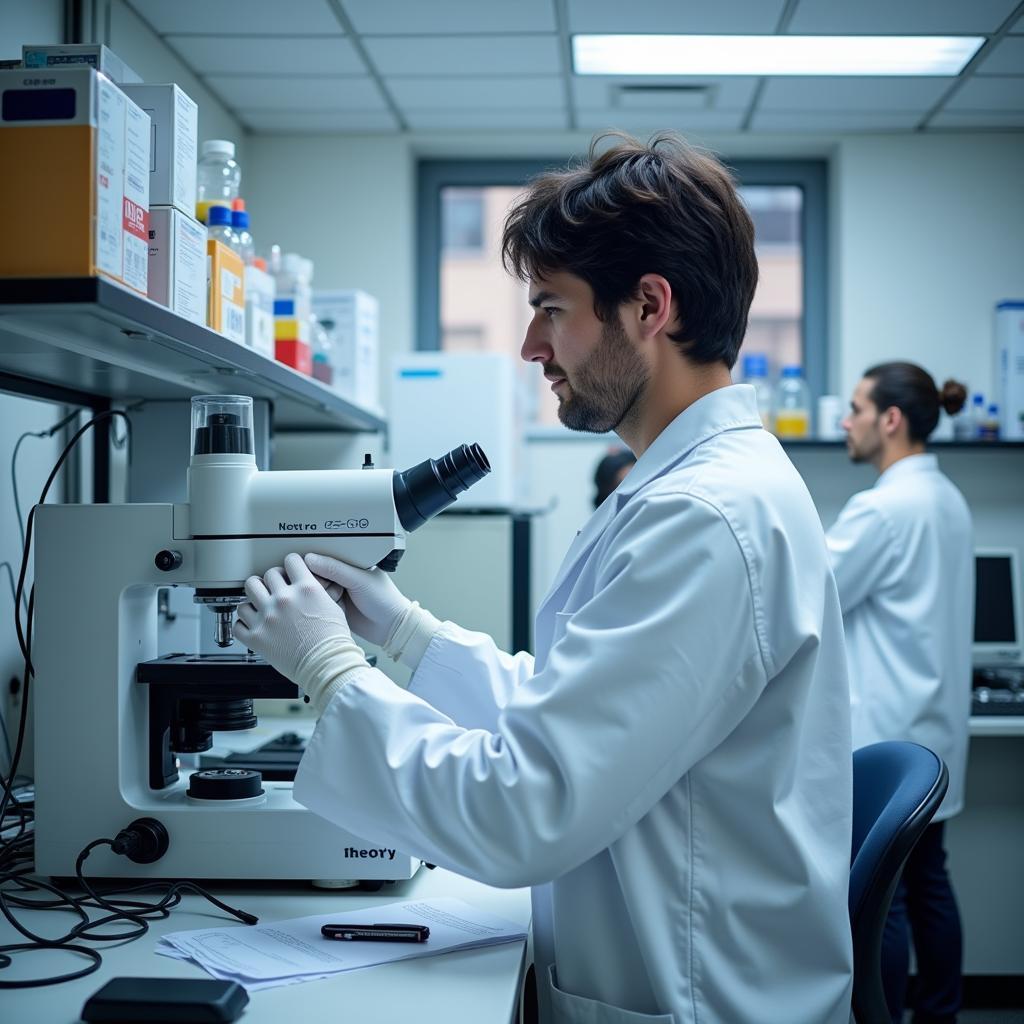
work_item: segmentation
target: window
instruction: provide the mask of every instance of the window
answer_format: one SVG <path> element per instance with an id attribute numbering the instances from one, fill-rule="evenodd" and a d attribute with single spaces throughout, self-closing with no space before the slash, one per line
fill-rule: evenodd
<path id="1" fill-rule="evenodd" d="M 517 356 L 531 315 L 526 285 L 507 275 L 501 263 L 500 238 L 505 214 L 526 180 L 547 166 L 564 166 L 564 157 L 542 162 L 422 162 L 419 171 L 419 348 L 455 351 L 507 351 Z M 740 192 L 754 221 L 760 277 L 736 374 L 740 373 L 743 355 L 759 352 L 767 355 L 773 378 L 785 364 L 802 364 L 813 395 L 827 391 L 825 166 L 822 162 L 731 162 L 741 184 Z M 527 424 L 557 425 L 557 403 L 537 367 L 521 366 L 523 409 Z"/>

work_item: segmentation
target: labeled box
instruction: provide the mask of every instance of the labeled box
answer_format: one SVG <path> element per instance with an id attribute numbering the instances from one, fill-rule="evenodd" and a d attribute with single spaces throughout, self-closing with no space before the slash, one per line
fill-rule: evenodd
<path id="1" fill-rule="evenodd" d="M 271 359 L 275 359 L 275 323 L 274 319 L 275 281 L 271 274 L 255 266 L 245 266 L 246 325 L 246 345 Z"/>
<path id="2" fill-rule="evenodd" d="M 1002 302 L 997 305 L 995 315 L 995 347 L 996 391 L 1000 417 L 1000 433 L 1003 440 L 1024 441 L 1024 300 Z"/>
<path id="3" fill-rule="evenodd" d="M 207 323 L 210 328 L 241 344 L 245 344 L 245 314 L 244 265 L 240 256 L 229 247 L 213 239 L 207 239 L 208 289 L 208 310 Z"/>
<path id="4" fill-rule="evenodd" d="M 82 65 L 89 66 L 101 72 L 117 84 L 142 83 L 142 78 L 110 48 L 101 44 L 82 43 L 78 44 L 46 44 L 22 45 L 22 63 L 26 69 L 74 68 Z"/>
<path id="5" fill-rule="evenodd" d="M 0 277 L 93 276 L 101 273 L 146 295 L 148 289 L 149 117 L 107 78 L 88 67 L 72 69 L 17 70 L 0 72 L 0 166 L 4 167 L 0 201 L 0 220 L 5 242 L 0 248 Z"/>
<path id="6" fill-rule="evenodd" d="M 364 408 L 380 410 L 379 377 L 379 307 L 376 297 L 359 290 L 317 291 L 313 298 L 313 313 L 326 329 L 332 342 L 333 386 L 338 393 Z"/>
<path id="7" fill-rule="evenodd" d="M 123 85 L 122 91 L 150 116 L 150 206 L 174 206 L 192 218 L 195 213 L 197 182 L 198 106 L 179 86 L 172 84 Z"/>
<path id="8" fill-rule="evenodd" d="M 207 320 L 206 266 L 207 229 L 202 225 L 173 206 L 155 206 L 150 208 L 148 287 L 149 298 L 165 306 L 178 315 L 200 325 L 205 325 Z"/>

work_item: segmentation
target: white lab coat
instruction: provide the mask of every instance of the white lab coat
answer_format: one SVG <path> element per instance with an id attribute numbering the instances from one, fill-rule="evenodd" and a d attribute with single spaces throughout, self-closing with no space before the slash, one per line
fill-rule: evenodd
<path id="1" fill-rule="evenodd" d="M 543 1021 L 565 1024 L 848 1024 L 852 957 L 847 905 L 851 818 L 849 705 L 838 601 L 818 518 L 806 489 L 775 439 L 762 429 L 753 389 L 737 384 L 704 397 L 672 421 L 577 536 L 536 619 L 537 658 L 500 652 L 488 637 L 445 623 L 431 642 L 407 692 L 371 668 L 341 689 L 322 717 L 301 763 L 294 789 L 297 800 L 376 845 L 394 846 L 482 882 L 504 887 L 534 886 L 533 934 Z"/>
<path id="2" fill-rule="evenodd" d="M 881 474 L 873 488 L 853 495 L 826 536 L 843 612 L 850 672 L 854 748 L 885 740 L 912 740 L 926 746 L 943 758 L 949 770 L 949 789 L 934 821 L 945 820 L 962 810 L 970 714 L 974 584 L 972 526 L 968 506 L 960 491 L 939 469 L 936 456 L 923 453 L 900 459 Z"/>

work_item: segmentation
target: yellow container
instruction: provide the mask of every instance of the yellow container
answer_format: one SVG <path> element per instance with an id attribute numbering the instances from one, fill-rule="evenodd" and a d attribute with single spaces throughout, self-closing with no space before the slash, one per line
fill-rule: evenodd
<path id="1" fill-rule="evenodd" d="M 207 254 L 209 270 L 208 321 L 210 328 L 241 344 L 245 344 L 245 314 L 244 265 L 240 256 L 229 247 L 213 239 L 207 239 Z"/>
<path id="2" fill-rule="evenodd" d="M 810 417 L 808 412 L 803 410 L 784 410 L 776 413 L 775 418 L 775 434 L 781 438 L 807 438 L 810 434 Z"/>

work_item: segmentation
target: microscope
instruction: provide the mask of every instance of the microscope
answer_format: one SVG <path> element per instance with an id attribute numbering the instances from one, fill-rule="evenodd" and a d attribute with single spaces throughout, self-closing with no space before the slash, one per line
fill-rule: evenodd
<path id="1" fill-rule="evenodd" d="M 254 654 L 157 655 L 157 590 L 171 586 L 193 587 L 196 601 L 214 610 L 218 647 L 231 646 L 233 617 L 248 577 L 263 573 L 293 551 L 323 553 L 359 567 L 393 571 L 404 551 L 406 535 L 438 513 L 491 470 L 480 446 L 468 444 L 402 472 L 365 465 L 357 470 L 259 472 L 253 452 L 252 401 L 244 396 L 194 396 L 187 504 L 47 505 L 37 507 L 35 558 L 35 867 L 43 875 L 74 876 L 76 857 L 92 839 L 113 835 L 137 818 L 153 819 L 166 834 L 166 852 L 152 863 L 135 863 L 104 848 L 90 854 L 89 873 L 101 877 L 224 879 L 303 879 L 326 885 L 411 878 L 420 863 L 373 836 L 352 836 L 294 802 L 291 782 L 265 781 L 256 772 L 226 769 L 194 772 L 187 780 L 179 770 L 178 755 L 210 749 L 213 732 L 254 727 L 253 698 L 298 698 L 297 687 Z"/>

